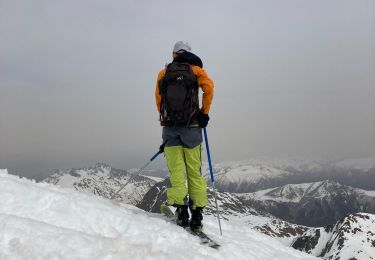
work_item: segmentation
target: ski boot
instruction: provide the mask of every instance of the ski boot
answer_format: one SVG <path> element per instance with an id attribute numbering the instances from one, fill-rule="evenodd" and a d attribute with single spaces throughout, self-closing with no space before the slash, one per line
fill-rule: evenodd
<path id="1" fill-rule="evenodd" d="M 190 221 L 190 229 L 194 232 L 198 232 L 202 231 L 203 226 L 202 223 L 203 217 L 202 212 L 203 208 L 197 207 L 195 209 L 191 209 L 192 217 Z"/>
<path id="2" fill-rule="evenodd" d="M 188 227 L 189 225 L 189 217 L 188 206 L 184 205 L 178 205 L 176 210 L 175 214 L 177 218 L 176 221 L 177 225 L 178 225 L 182 227 Z"/>

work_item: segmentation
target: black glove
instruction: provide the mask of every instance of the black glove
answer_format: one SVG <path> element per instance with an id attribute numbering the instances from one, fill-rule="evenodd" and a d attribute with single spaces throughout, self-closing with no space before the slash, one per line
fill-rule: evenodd
<path id="1" fill-rule="evenodd" d="M 164 148 L 166 144 L 166 142 L 164 142 L 159 148 L 159 152 L 162 153 L 164 152 Z"/>
<path id="2" fill-rule="evenodd" d="M 201 111 L 199 111 L 198 116 L 199 126 L 202 128 L 208 127 L 207 126 L 209 120 L 209 118 L 208 114 L 205 114 Z"/>

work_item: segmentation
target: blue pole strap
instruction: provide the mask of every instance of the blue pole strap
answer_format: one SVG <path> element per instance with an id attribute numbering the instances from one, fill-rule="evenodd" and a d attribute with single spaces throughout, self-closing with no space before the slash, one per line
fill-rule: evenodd
<path id="1" fill-rule="evenodd" d="M 211 180 L 212 183 L 214 183 L 214 177 L 213 173 L 211 157 L 210 152 L 209 145 L 208 141 L 207 132 L 206 128 L 203 128 L 205 141 L 207 154 L 209 165 Z"/>

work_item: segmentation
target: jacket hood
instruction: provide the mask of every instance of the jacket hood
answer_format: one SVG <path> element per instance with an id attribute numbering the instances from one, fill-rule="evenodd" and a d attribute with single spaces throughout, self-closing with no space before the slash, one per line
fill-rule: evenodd
<path id="1" fill-rule="evenodd" d="M 173 59 L 173 62 L 186 62 L 192 65 L 198 66 L 202 68 L 203 68 L 203 64 L 201 59 L 196 55 L 190 52 L 184 52 L 180 54 L 179 53 L 177 57 Z"/>

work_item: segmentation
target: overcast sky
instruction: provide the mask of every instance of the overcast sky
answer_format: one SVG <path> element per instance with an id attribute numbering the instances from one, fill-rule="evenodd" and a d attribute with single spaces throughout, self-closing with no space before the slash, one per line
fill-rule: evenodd
<path id="1" fill-rule="evenodd" d="M 284 156 L 288 155 L 349 157 L 375 156 L 375 0 L 337 0 L 201 1 L 167 1 L 43 0 L 0 0 L 0 168 L 8 168 L 10 172 L 31 176 L 46 172 L 50 169 L 87 166 L 99 162 L 105 162 L 119 168 L 141 167 L 157 149 L 161 141 L 161 132 L 154 98 L 155 82 L 158 71 L 170 60 L 174 43 L 179 40 L 189 41 L 192 51 L 202 58 L 205 68 L 215 83 L 215 96 L 210 115 L 208 130 L 214 162 L 248 159 L 257 156 Z M 160 159 L 153 167 L 163 166 L 164 161 Z"/>

